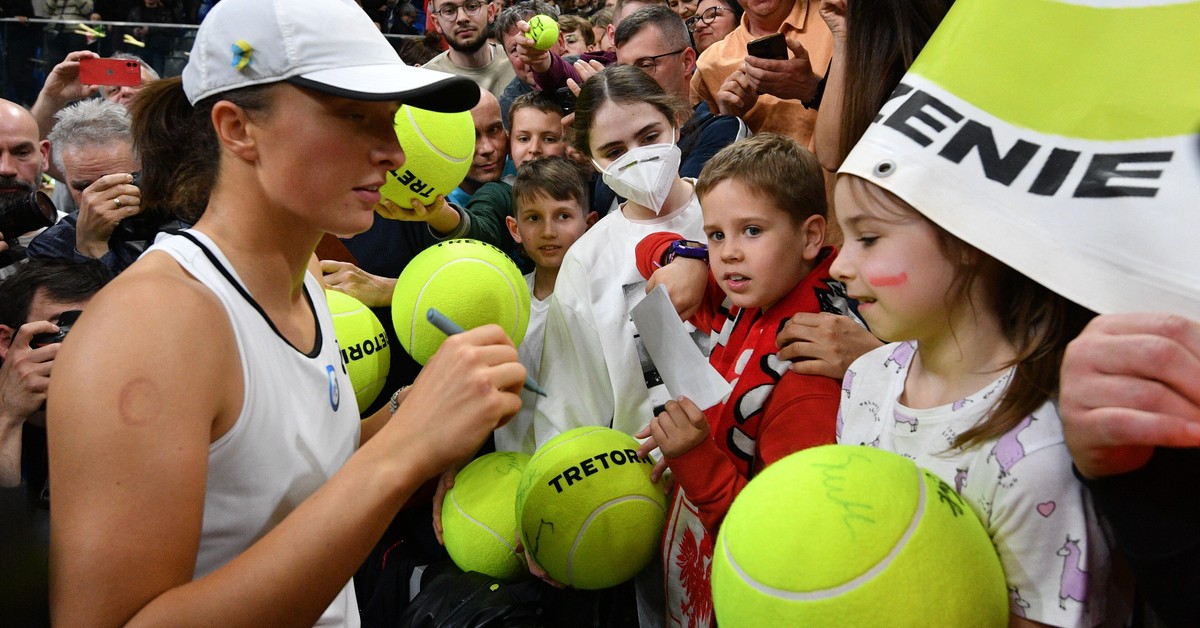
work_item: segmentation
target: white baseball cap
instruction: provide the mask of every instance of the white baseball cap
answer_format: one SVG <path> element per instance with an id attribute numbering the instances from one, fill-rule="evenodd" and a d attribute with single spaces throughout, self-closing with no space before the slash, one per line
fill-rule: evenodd
<path id="1" fill-rule="evenodd" d="M 191 103 L 234 89 L 283 81 L 325 93 L 352 99 L 378 101 L 399 100 L 422 109 L 445 112 L 465 111 L 477 104 L 480 93 L 476 84 L 465 77 L 406 65 L 360 6 L 351 0 L 225 0 L 215 5 L 202 22 L 182 76 L 184 90 Z"/>

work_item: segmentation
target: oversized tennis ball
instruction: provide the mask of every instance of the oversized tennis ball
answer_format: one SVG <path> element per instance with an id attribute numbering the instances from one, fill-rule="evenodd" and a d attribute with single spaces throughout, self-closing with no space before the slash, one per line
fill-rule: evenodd
<path id="1" fill-rule="evenodd" d="M 476 240 L 460 239 L 442 242 L 423 251 L 410 261 L 399 277 L 393 294 L 392 315 L 397 337 L 404 348 L 419 364 L 425 364 L 447 336 L 427 321 L 426 314 L 429 308 L 435 308 L 466 330 L 487 324 L 498 324 L 515 344 L 519 344 L 528 326 L 531 300 L 527 281 L 507 255 L 494 246 Z"/>
<path id="2" fill-rule="evenodd" d="M 952 487 L 906 458 L 871 447 L 832 445 L 800 451 L 776 462 L 751 481 L 734 501 L 717 536 L 712 569 L 713 605 L 720 626 L 1007 626 L 1008 598 L 1004 574 L 991 538 L 975 514 Z"/>
<path id="3" fill-rule="evenodd" d="M 360 411 L 367 409 L 380 393 L 388 376 L 391 360 L 388 338 L 380 321 L 372 311 L 355 298 L 335 290 L 326 289 L 326 295 L 333 321 L 334 328 L 343 360 L 353 387 Z"/>
<path id="4" fill-rule="evenodd" d="M 399 168 L 389 171 L 380 192 L 382 196 L 404 209 L 411 209 L 411 200 L 418 199 L 423 206 L 432 203 L 438 195 L 447 195 L 462 182 L 471 166 L 475 148 L 475 133 L 473 120 L 469 112 L 439 113 L 404 105 L 396 113 L 394 124 L 398 140 L 405 154 L 405 161 Z"/>
<path id="5" fill-rule="evenodd" d="M 638 442 L 630 436 L 610 428 L 593 426 L 577 428 L 563 433 L 547 442 L 535 452 L 525 470 L 517 493 L 516 508 L 524 550 L 555 580 L 580 589 L 604 589 L 629 580 L 657 556 L 665 520 L 666 502 L 662 485 L 650 481 L 653 459 L 637 457 Z"/>
<path id="6" fill-rule="evenodd" d="M 534 47 L 539 50 L 548 50 L 557 42 L 559 35 L 559 28 L 555 19 L 546 15 L 540 14 L 532 17 L 529 21 L 529 29 L 526 35 L 534 41 Z"/>
<path id="7" fill-rule="evenodd" d="M 445 494 L 441 514 L 445 546 L 455 564 L 465 571 L 475 571 L 497 578 L 510 581 L 525 573 L 525 564 L 515 553 L 516 520 L 514 507 L 517 488 L 530 456 L 519 452 L 494 452 L 474 460 L 457 474 L 454 486 Z"/>

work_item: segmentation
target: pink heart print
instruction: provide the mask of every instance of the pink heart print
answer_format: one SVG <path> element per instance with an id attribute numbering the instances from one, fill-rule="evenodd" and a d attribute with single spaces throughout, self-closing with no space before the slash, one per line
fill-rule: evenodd
<path id="1" fill-rule="evenodd" d="M 1044 517 L 1049 517 L 1054 511 L 1056 507 L 1056 503 L 1053 500 L 1048 502 L 1041 503 L 1036 506 L 1037 511 Z"/>

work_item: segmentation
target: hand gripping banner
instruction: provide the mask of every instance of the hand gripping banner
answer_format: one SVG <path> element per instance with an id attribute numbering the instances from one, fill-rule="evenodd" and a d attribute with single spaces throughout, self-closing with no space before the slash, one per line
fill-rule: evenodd
<path id="1" fill-rule="evenodd" d="M 1200 320 L 1200 3 L 1164 0 L 958 0 L 839 172 L 857 175 L 896 194 L 946 230 L 1062 295 L 1098 312 L 1169 311 Z"/>

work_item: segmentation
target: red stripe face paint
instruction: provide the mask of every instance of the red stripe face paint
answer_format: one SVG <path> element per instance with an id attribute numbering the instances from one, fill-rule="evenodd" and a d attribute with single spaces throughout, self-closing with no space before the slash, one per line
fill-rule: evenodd
<path id="1" fill-rule="evenodd" d="M 870 285 L 874 287 L 892 287 L 902 285 L 908 281 L 907 273 L 903 272 L 895 275 L 889 275 L 869 276 L 867 280 Z"/>

